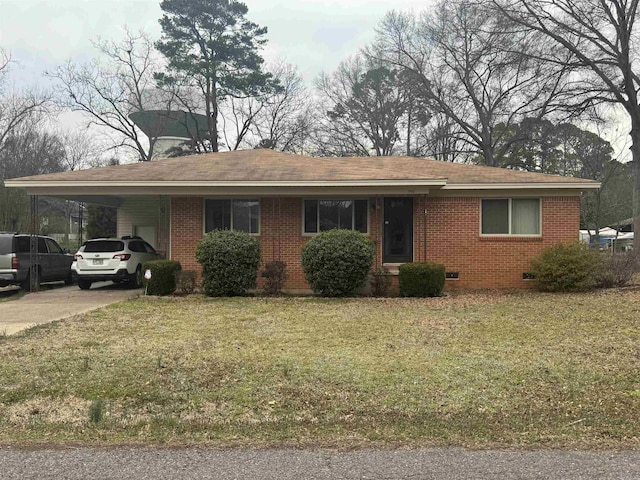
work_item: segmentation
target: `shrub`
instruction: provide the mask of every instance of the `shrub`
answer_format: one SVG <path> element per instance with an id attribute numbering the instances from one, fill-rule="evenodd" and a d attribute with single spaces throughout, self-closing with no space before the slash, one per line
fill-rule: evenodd
<path id="1" fill-rule="evenodd" d="M 406 264 L 399 266 L 399 283 L 401 296 L 408 297 L 436 297 L 440 295 L 444 287 L 445 281 L 445 269 L 444 265 L 428 262 L 415 262 Z"/>
<path id="2" fill-rule="evenodd" d="M 143 271 L 150 270 L 152 275 L 150 280 L 145 280 L 147 288 L 148 295 L 158 295 L 160 296 L 172 294 L 176 289 L 176 275 L 181 270 L 181 266 L 180 262 L 171 260 L 154 260 L 146 262 L 143 266 Z"/>
<path id="3" fill-rule="evenodd" d="M 635 274 L 640 268 L 640 256 L 632 251 L 621 253 L 604 253 L 602 259 L 602 267 L 598 269 L 595 275 L 595 282 L 598 287 L 608 288 L 617 287 L 621 287 L 629 284 Z"/>
<path id="4" fill-rule="evenodd" d="M 596 251 L 592 250 L 586 245 L 577 241 L 568 243 L 560 243 L 547 248 L 531 262 L 536 284 L 541 291 L 558 292 L 582 291 L 595 287 L 596 272 L 601 264 L 600 254 Z"/>
<path id="5" fill-rule="evenodd" d="M 260 261 L 260 247 L 258 241 L 246 232 L 223 230 L 209 232 L 200 242 L 196 251 L 197 261 L 202 265 L 203 291 L 208 296 L 232 296 L 245 294 L 247 289 L 256 288 L 257 273 Z"/>
<path id="6" fill-rule="evenodd" d="M 376 268 L 371 271 L 371 292 L 372 296 L 377 297 L 384 297 L 388 296 L 389 288 L 391 284 L 391 273 L 387 270 L 383 268 Z"/>
<path id="7" fill-rule="evenodd" d="M 268 295 L 276 295 L 280 293 L 285 279 L 286 279 L 286 274 L 285 270 L 286 264 L 281 261 L 273 261 L 266 264 L 262 276 L 266 279 L 264 293 Z"/>
<path id="8" fill-rule="evenodd" d="M 182 270 L 177 273 L 176 280 L 176 292 L 181 295 L 189 295 L 195 293 L 196 286 L 197 272 L 193 271 L 184 271 Z"/>
<path id="9" fill-rule="evenodd" d="M 91 402 L 89 406 L 88 414 L 90 422 L 96 424 L 101 422 L 104 416 L 105 410 L 105 405 L 103 400 L 98 399 Z"/>
<path id="10" fill-rule="evenodd" d="M 307 280 L 315 293 L 325 296 L 351 296 L 365 283 L 373 261 L 374 251 L 374 245 L 365 235 L 357 231 L 345 230 L 331 230 L 319 234 L 307 242 L 302 250 L 302 265 Z"/>

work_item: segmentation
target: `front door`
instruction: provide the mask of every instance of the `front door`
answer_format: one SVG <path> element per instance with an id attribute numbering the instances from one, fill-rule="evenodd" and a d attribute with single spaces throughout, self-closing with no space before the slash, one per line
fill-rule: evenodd
<path id="1" fill-rule="evenodd" d="M 396 198 L 384 198 L 384 220 L 383 243 L 383 263 L 405 263 L 413 261 L 413 198 L 409 197 L 400 197 Z"/>

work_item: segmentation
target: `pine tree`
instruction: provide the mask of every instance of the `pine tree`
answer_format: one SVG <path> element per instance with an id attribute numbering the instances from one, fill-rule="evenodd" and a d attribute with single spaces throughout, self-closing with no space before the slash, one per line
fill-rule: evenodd
<path id="1" fill-rule="evenodd" d="M 160 20 L 162 36 L 156 47 L 168 60 L 168 72 L 157 76 L 160 83 L 169 84 L 178 82 L 197 91 L 202 100 L 194 108 L 204 108 L 208 121 L 208 129 L 212 151 L 218 152 L 218 116 L 219 106 L 228 96 L 239 97 L 256 96 L 274 87 L 271 76 L 262 71 L 263 59 L 258 51 L 265 42 L 266 27 L 261 27 L 245 18 L 248 10 L 246 4 L 233 0 L 163 0 L 160 5 L 164 15 Z"/>

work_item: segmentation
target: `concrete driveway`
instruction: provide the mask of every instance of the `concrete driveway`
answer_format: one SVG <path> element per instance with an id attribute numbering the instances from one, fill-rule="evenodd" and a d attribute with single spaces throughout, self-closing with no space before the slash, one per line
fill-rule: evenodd
<path id="1" fill-rule="evenodd" d="M 14 294 L 10 289 L 0 289 L 0 308 L 0 334 L 11 335 L 30 327 L 66 318 L 93 310 L 137 296 L 143 293 L 143 289 L 130 289 L 122 285 L 116 285 L 111 282 L 99 282 L 92 285 L 91 290 L 80 290 L 77 285 L 51 288 L 35 293 L 29 293 L 17 299 L 5 298 Z"/>

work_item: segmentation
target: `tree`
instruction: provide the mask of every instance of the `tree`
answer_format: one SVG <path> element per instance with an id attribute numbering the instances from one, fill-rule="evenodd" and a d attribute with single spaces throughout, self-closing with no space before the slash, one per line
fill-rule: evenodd
<path id="1" fill-rule="evenodd" d="M 257 115 L 252 130 L 253 136 L 259 138 L 256 147 L 295 153 L 303 153 L 306 149 L 306 145 L 311 131 L 314 125 L 313 107 L 310 93 L 304 84 L 302 78 L 293 65 L 280 61 L 271 67 L 270 71 L 280 88 L 266 99 L 263 107 Z"/>
<path id="2" fill-rule="evenodd" d="M 25 122 L 30 120 L 39 119 L 48 112 L 49 103 L 50 99 L 48 93 L 37 91 L 36 89 L 26 90 L 18 90 L 10 87 L 8 83 L 11 61 L 10 55 L 0 47 L 0 152 L 4 147 L 6 139 L 18 128 Z"/>
<path id="3" fill-rule="evenodd" d="M 510 126 L 508 131 L 501 132 L 501 136 L 505 139 L 509 146 L 504 155 L 503 166 L 506 167 L 534 172 L 601 180 L 607 163 L 612 160 L 613 150 L 610 143 L 602 138 L 596 133 L 582 129 L 571 123 L 562 123 L 558 124 L 546 119 L 526 118 L 521 122 Z M 499 124 L 500 129 L 508 127 Z"/>
<path id="4" fill-rule="evenodd" d="M 432 14 L 424 13 L 420 18 L 410 14 L 389 13 L 379 29 L 377 40 L 369 54 L 404 70 L 418 87 L 414 91 L 423 105 L 428 106 L 435 114 L 444 115 L 455 123 L 454 135 L 468 145 L 467 149 L 475 151 L 484 165 L 501 166 L 502 158 L 509 145 L 500 135 L 497 125 L 511 125 L 526 117 L 542 117 L 557 109 L 566 91 L 568 70 L 565 66 L 553 65 L 534 61 L 531 57 L 541 47 L 539 38 L 532 34 L 522 34 L 501 23 L 490 10 L 479 4 L 462 0 L 439 1 Z"/>
<path id="5" fill-rule="evenodd" d="M 633 209 L 632 201 L 633 191 L 633 178 L 630 165 L 621 163 L 614 160 L 606 164 L 604 169 L 598 179 L 602 185 L 599 190 L 586 192 L 582 198 L 581 221 L 581 227 L 590 230 L 598 242 L 599 230 L 608 225 L 613 225 L 623 220 L 631 217 Z"/>
<path id="6" fill-rule="evenodd" d="M 161 67 L 151 40 L 145 32 L 134 33 L 126 29 L 122 42 L 106 41 L 97 41 L 93 43 L 99 54 L 90 63 L 78 64 L 68 62 L 46 74 L 57 81 L 58 103 L 65 108 L 81 112 L 85 115 L 87 127 L 94 125 L 103 128 L 110 138 L 111 149 L 124 148 L 135 153 L 139 161 L 148 161 L 153 158 L 156 141 L 163 128 L 163 122 L 159 120 L 148 136 L 143 133 L 129 116 L 133 113 L 147 110 L 168 111 L 176 104 L 175 93 L 169 89 L 157 89 L 154 76 Z"/>
<path id="7" fill-rule="evenodd" d="M 418 123 L 414 131 L 414 145 L 411 150 L 411 155 L 420 157 L 424 156 L 433 158 L 437 160 L 455 162 L 460 161 L 464 161 L 471 156 L 471 153 L 463 131 L 460 128 L 457 123 L 447 116 L 440 113 L 434 113 L 423 121 Z"/>
<path id="8" fill-rule="evenodd" d="M 0 230 L 10 230 L 15 231 L 28 229 L 29 209 L 29 201 L 26 192 L 4 187 L 4 179 L 58 172 L 63 170 L 61 160 L 64 156 L 64 147 L 61 139 L 57 136 L 42 130 L 36 120 L 20 122 L 5 138 L 0 154 Z"/>
<path id="9" fill-rule="evenodd" d="M 401 79 L 397 71 L 361 55 L 358 55 L 341 63 L 336 71 L 328 75 L 322 74 L 316 84 L 321 96 L 325 99 L 324 108 L 326 112 L 319 128 L 320 137 L 316 143 L 322 155 L 354 155 L 367 156 L 372 154 L 378 156 L 391 155 L 400 139 L 400 124 L 408 109 L 409 95 L 402 85 Z"/>
<path id="10" fill-rule="evenodd" d="M 230 98 L 243 98 L 259 96 L 274 87 L 269 74 L 262 71 L 263 60 L 259 53 L 260 46 L 265 45 L 267 29 L 247 20 L 245 16 L 248 10 L 245 4 L 234 0 L 163 0 L 160 5 L 163 15 L 160 21 L 163 37 L 155 45 L 168 61 L 168 73 L 155 75 L 162 85 L 175 85 L 181 83 L 198 92 L 200 97 L 198 105 L 188 104 L 188 108 L 201 108 L 206 112 L 211 150 L 215 152 L 219 151 L 220 129 L 218 123 L 221 103 Z"/>
<path id="11" fill-rule="evenodd" d="M 90 204 L 87 208 L 88 219 L 87 220 L 87 238 L 91 239 L 92 238 L 115 237 L 117 229 L 117 209 L 112 207 Z"/>
<path id="12" fill-rule="evenodd" d="M 89 167 L 98 166 L 100 163 L 97 157 L 98 152 L 95 145 L 95 141 L 84 131 L 74 131 L 61 134 L 61 140 L 64 146 L 64 156 L 60 159 L 64 170 L 74 171 Z"/>
<path id="13" fill-rule="evenodd" d="M 589 104 L 613 104 L 622 107 L 630 119 L 631 127 L 630 131 L 634 190 L 633 212 L 635 232 L 640 232 L 640 108 L 638 96 L 640 89 L 640 68 L 638 55 L 637 32 L 635 27 L 638 14 L 638 0 L 488 0 L 502 18 L 517 25 L 523 30 L 537 33 L 550 40 L 557 46 L 572 55 L 571 66 L 581 74 L 574 78 L 582 94 L 575 106 L 580 109 Z M 559 58 L 549 54 L 538 56 L 548 64 L 558 64 Z M 640 251 L 640 235 L 635 234 L 634 249 Z"/>

